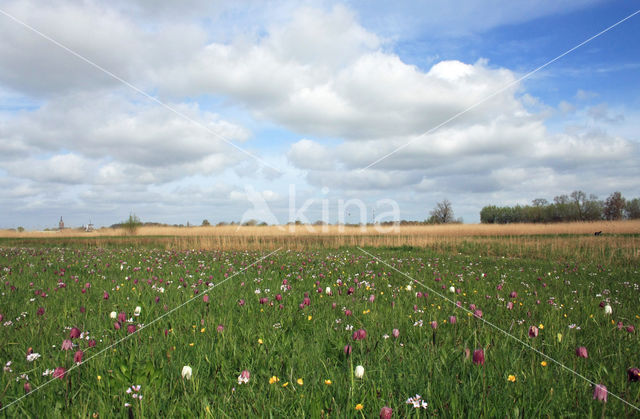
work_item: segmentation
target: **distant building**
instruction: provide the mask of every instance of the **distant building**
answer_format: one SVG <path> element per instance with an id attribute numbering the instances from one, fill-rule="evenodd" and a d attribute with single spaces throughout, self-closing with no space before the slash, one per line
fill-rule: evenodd
<path id="1" fill-rule="evenodd" d="M 65 228 L 64 222 L 62 216 L 60 217 L 59 226 L 59 230 L 64 230 Z"/>
<path id="2" fill-rule="evenodd" d="M 87 232 L 91 232 L 95 230 L 95 228 L 91 221 L 90 221 L 88 225 L 85 227 L 85 231 Z"/>

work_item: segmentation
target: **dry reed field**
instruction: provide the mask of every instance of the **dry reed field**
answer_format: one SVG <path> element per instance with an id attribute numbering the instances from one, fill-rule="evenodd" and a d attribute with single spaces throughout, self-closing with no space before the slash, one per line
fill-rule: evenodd
<path id="1" fill-rule="evenodd" d="M 505 225 L 471 224 L 390 226 L 322 226 L 300 225 L 272 226 L 244 226 L 176 227 L 140 227 L 132 236 L 123 230 L 107 228 L 88 233 L 72 229 L 54 232 L 30 232 L 0 231 L 0 237 L 4 238 L 4 245 L 27 246 L 40 242 L 62 246 L 78 244 L 92 247 L 125 246 L 139 246 L 172 249 L 230 250 L 266 250 L 279 248 L 295 250 L 357 246 L 366 247 L 396 247 L 409 246 L 458 253 L 477 253 L 489 256 L 524 257 L 564 259 L 569 258 L 591 259 L 606 262 L 613 259 L 635 263 L 640 260 L 640 221 L 635 221 L 561 223 L 557 224 L 513 224 Z M 594 236 L 595 231 L 602 231 L 602 235 Z"/>

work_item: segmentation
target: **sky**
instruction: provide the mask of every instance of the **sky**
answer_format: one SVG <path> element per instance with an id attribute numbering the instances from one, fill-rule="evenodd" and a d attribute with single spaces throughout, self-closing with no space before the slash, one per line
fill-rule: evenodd
<path id="1" fill-rule="evenodd" d="M 193 225 L 254 219 L 272 224 L 294 221 L 360 222 L 427 219 L 438 201 L 450 200 L 456 216 L 469 223 L 479 222 L 479 212 L 484 205 L 516 205 L 581 190 L 603 199 L 616 190 L 629 199 L 640 195 L 640 13 L 570 52 L 578 45 L 639 10 L 638 2 L 589 0 L 385 1 L 242 1 L 166 0 L 60 1 L 0 0 L 0 228 L 24 227 L 31 230 L 55 227 L 62 216 L 67 226 L 109 226 L 136 214 L 142 221 Z"/>

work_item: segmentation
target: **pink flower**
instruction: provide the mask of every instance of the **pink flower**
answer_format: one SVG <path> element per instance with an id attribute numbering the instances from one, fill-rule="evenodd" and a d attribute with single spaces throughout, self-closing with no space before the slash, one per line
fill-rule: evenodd
<path id="1" fill-rule="evenodd" d="M 76 363 L 80 363 L 82 362 L 83 352 L 82 350 L 78 350 L 74 355 L 74 362 Z"/>
<path id="2" fill-rule="evenodd" d="M 350 355 L 352 351 L 352 349 L 351 345 L 345 345 L 344 349 L 343 349 L 345 354 L 348 355 Z"/>
<path id="3" fill-rule="evenodd" d="M 366 331 L 363 329 L 357 329 L 353 334 L 353 339 L 357 341 L 360 340 L 364 340 L 366 337 Z"/>
<path id="4" fill-rule="evenodd" d="M 475 317 L 480 318 L 483 316 L 483 312 L 479 309 L 476 309 L 473 314 Z"/>
<path id="5" fill-rule="evenodd" d="M 598 384 L 594 386 L 593 399 L 604 402 L 605 404 L 607 401 L 607 387 L 602 384 Z"/>
<path id="6" fill-rule="evenodd" d="M 475 349 L 473 353 L 473 363 L 477 365 L 484 365 L 485 361 L 485 357 L 483 349 Z"/>
<path id="7" fill-rule="evenodd" d="M 582 346 L 576 348 L 576 356 L 583 358 L 588 358 L 588 355 L 586 347 Z"/>
<path id="8" fill-rule="evenodd" d="M 66 372 L 66 369 L 63 367 L 57 367 L 54 371 L 52 376 L 54 377 L 52 378 L 57 378 L 62 379 Z"/>
<path id="9" fill-rule="evenodd" d="M 634 333 L 635 329 L 636 328 L 632 325 L 628 325 L 626 328 L 626 331 L 630 333 Z"/>
<path id="10" fill-rule="evenodd" d="M 81 332 L 77 327 L 73 327 L 70 332 L 70 338 L 72 339 L 80 337 Z"/>
<path id="11" fill-rule="evenodd" d="M 382 408 L 379 415 L 380 419 L 391 419 L 392 417 L 393 412 L 391 408 L 386 406 Z"/>
<path id="12" fill-rule="evenodd" d="M 635 368 L 632 368 L 628 369 L 627 374 L 628 372 L 628 380 L 631 382 L 636 382 L 640 380 L 640 369 L 633 367 Z"/>
<path id="13" fill-rule="evenodd" d="M 347 295 L 349 295 L 353 294 L 355 290 L 354 291 L 354 287 L 349 287 L 348 292 L 347 290 Z"/>
<path id="14" fill-rule="evenodd" d="M 103 294 L 103 299 L 107 300 L 109 299 L 109 295 L 105 290 Z"/>
<path id="15" fill-rule="evenodd" d="M 124 312 L 120 312 L 117 317 L 118 321 L 122 323 L 126 322 L 126 313 Z"/>
<path id="16" fill-rule="evenodd" d="M 116 321 L 115 323 L 114 321 L 114 328 L 115 330 L 119 330 L 121 327 L 121 326 L 120 322 Z"/>
<path id="17" fill-rule="evenodd" d="M 250 380 L 250 372 L 247 370 L 243 370 L 239 376 L 238 379 L 238 384 L 245 384 L 249 382 Z"/>
<path id="18" fill-rule="evenodd" d="M 244 299 L 240 299 L 239 301 L 238 299 L 238 304 L 239 306 L 243 306 L 245 305 L 245 301 Z"/>
<path id="19" fill-rule="evenodd" d="M 25 393 L 29 393 L 32 389 L 30 384 L 29 382 L 25 382 L 24 387 L 24 389 Z"/>
<path id="20" fill-rule="evenodd" d="M 131 324 L 127 326 L 127 333 L 130 334 L 134 333 L 137 329 L 136 325 Z"/>
<path id="21" fill-rule="evenodd" d="M 455 324 L 457 323 L 457 319 L 456 316 L 449 316 L 449 320 L 448 318 L 450 324 Z"/>
<path id="22" fill-rule="evenodd" d="M 371 294 L 369 298 L 369 302 L 373 303 L 375 299 L 375 295 Z"/>
<path id="23" fill-rule="evenodd" d="M 216 329 L 218 333 L 222 333 L 224 330 L 224 325 L 220 324 L 219 324 Z"/>
<path id="24" fill-rule="evenodd" d="M 509 296 L 511 298 L 517 298 L 517 293 L 516 291 L 512 291 Z"/>
<path id="25" fill-rule="evenodd" d="M 400 329 L 394 328 L 392 331 L 392 336 L 397 339 L 398 338 L 400 333 L 399 330 Z"/>
<path id="26" fill-rule="evenodd" d="M 509 301 L 507 304 L 507 309 L 512 310 L 514 306 L 513 302 Z"/>
<path id="27" fill-rule="evenodd" d="M 331 307 L 333 308 L 331 309 L 335 309 L 337 306 L 336 302 L 332 302 Z"/>
<path id="28" fill-rule="evenodd" d="M 280 301 L 282 300 L 282 296 L 281 294 L 277 294 L 275 297 L 276 301 Z"/>
<path id="29" fill-rule="evenodd" d="M 431 328 L 434 330 L 436 330 L 438 325 L 437 323 L 438 322 L 434 320 L 434 321 L 431 322 Z"/>
<path id="30" fill-rule="evenodd" d="M 472 311 L 476 310 L 476 305 L 472 303 L 472 304 L 469 305 L 469 309 Z"/>
<path id="31" fill-rule="evenodd" d="M 96 346 L 96 340 L 92 339 L 88 341 L 88 346 L 91 348 Z"/>
<path id="32" fill-rule="evenodd" d="M 539 329 L 535 326 L 530 326 L 528 334 L 529 334 L 529 337 L 533 338 L 537 337 L 539 333 Z"/>
<path id="33" fill-rule="evenodd" d="M 37 310 L 37 315 L 41 316 L 44 315 L 45 311 L 46 310 L 42 307 L 39 307 Z M 2 321 L 2 317 L 0 314 L 0 322 Z"/>
<path id="34" fill-rule="evenodd" d="M 67 339 L 65 339 L 62 344 L 61 347 L 62 350 L 71 350 L 73 346 L 72 341 Z"/>
<path id="35" fill-rule="evenodd" d="M 206 293 L 203 297 L 203 302 L 205 303 L 209 303 L 209 295 L 207 294 Z"/>

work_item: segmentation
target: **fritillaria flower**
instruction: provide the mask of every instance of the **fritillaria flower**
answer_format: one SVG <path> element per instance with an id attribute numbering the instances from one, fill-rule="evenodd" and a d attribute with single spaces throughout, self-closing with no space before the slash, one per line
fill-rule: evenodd
<path id="1" fill-rule="evenodd" d="M 353 334 L 353 339 L 357 341 L 358 340 L 364 340 L 366 337 L 366 331 L 363 329 L 357 329 Z"/>
<path id="2" fill-rule="evenodd" d="M 65 339 L 62 344 L 61 347 L 62 350 L 71 350 L 73 346 L 72 341 L 67 339 Z"/>
<path id="3" fill-rule="evenodd" d="M 583 358 L 588 358 L 588 355 L 586 347 L 582 346 L 576 348 L 576 356 Z"/>
<path id="4" fill-rule="evenodd" d="M 364 367 L 361 365 L 357 365 L 354 371 L 355 378 L 361 379 L 364 375 Z"/>
<path id="5" fill-rule="evenodd" d="M 134 316 L 140 316 L 141 312 L 141 308 L 140 306 L 136 306 L 134 312 Z"/>
<path id="6" fill-rule="evenodd" d="M 351 345 L 345 345 L 344 349 L 343 349 L 345 354 L 348 355 L 350 355 L 352 351 L 352 349 Z"/>
<path id="7" fill-rule="evenodd" d="M 192 376 L 192 368 L 189 366 L 183 366 L 181 373 L 182 378 L 188 380 L 190 380 Z"/>
<path id="8" fill-rule="evenodd" d="M 117 313 L 114 311 L 113 310 L 110 314 L 110 318 L 114 320 L 117 318 Z"/>
<path id="9" fill-rule="evenodd" d="M 238 377 L 238 384 L 247 384 L 250 380 L 250 372 L 247 370 L 243 370 L 239 376 Z"/>
<path id="10" fill-rule="evenodd" d="M 74 355 L 74 362 L 77 363 L 81 363 L 82 361 L 83 356 L 83 352 L 82 350 L 78 350 Z"/>
<path id="11" fill-rule="evenodd" d="M 219 324 L 216 329 L 218 333 L 222 333 L 224 330 L 224 325 L 220 324 Z"/>
<path id="12" fill-rule="evenodd" d="M 635 382 L 640 381 L 640 369 L 633 367 L 635 368 L 632 368 L 628 369 L 627 374 L 628 372 L 628 381 L 633 382 Z"/>
<path id="13" fill-rule="evenodd" d="M 448 320 L 450 324 L 456 324 L 457 322 L 457 317 L 455 316 L 449 316 L 449 319 Z"/>
<path id="14" fill-rule="evenodd" d="M 134 333 L 137 329 L 136 325 L 131 324 L 127 326 L 127 333 L 130 334 Z"/>
<path id="15" fill-rule="evenodd" d="M 77 327 L 73 327 L 70 332 L 70 338 L 72 339 L 80 337 L 81 332 Z"/>
<path id="16" fill-rule="evenodd" d="M 54 377 L 52 378 L 57 378 L 62 379 L 66 372 L 66 369 L 63 367 L 57 367 L 53 372 L 52 376 Z"/>
<path id="17" fill-rule="evenodd" d="M 605 385 L 601 384 L 596 384 L 594 388 L 593 397 L 593 399 L 604 402 L 605 404 L 607 401 L 607 389 Z"/>
<path id="18" fill-rule="evenodd" d="M 397 339 L 398 338 L 400 333 L 399 330 L 400 329 L 394 328 L 392 331 L 392 336 Z"/>
<path id="19" fill-rule="evenodd" d="M 126 321 L 126 319 L 127 317 L 125 312 L 120 312 L 117 317 L 118 321 L 121 323 L 127 322 Z"/>
<path id="20" fill-rule="evenodd" d="M 381 418 L 379 419 L 391 419 L 392 417 L 393 412 L 391 408 L 386 406 L 381 409 L 379 417 Z"/>
<path id="21" fill-rule="evenodd" d="M 529 334 L 529 337 L 534 338 L 538 336 L 539 332 L 539 331 L 538 327 L 534 326 L 530 326 L 528 334 Z"/>
<path id="22" fill-rule="evenodd" d="M 485 361 L 485 357 L 483 349 L 475 349 L 473 353 L 473 363 L 477 365 L 484 365 Z"/>
<path id="23" fill-rule="evenodd" d="M 608 315 L 612 314 L 612 308 L 608 303 L 604 308 L 604 313 Z M 605 402 L 606 400 L 606 395 L 605 397 Z"/>

